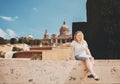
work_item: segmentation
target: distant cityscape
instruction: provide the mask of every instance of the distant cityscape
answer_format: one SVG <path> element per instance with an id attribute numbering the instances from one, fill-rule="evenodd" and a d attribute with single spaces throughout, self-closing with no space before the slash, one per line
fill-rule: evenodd
<path id="1" fill-rule="evenodd" d="M 71 42 L 72 40 L 72 34 L 70 34 L 70 32 L 69 28 L 66 23 L 66 21 L 63 21 L 63 23 L 59 30 L 60 34 L 59 35 L 53 34 L 52 33 L 50 37 L 49 34 L 49 33 L 47 29 L 46 29 L 44 34 L 43 37 L 44 38 L 37 39 L 32 36 L 32 34 L 28 34 L 30 35 L 27 37 L 13 38 L 12 38 L 9 40 L 7 40 L 1 37 L 0 38 L 1 42 L 0 40 L 0 44 L 4 44 L 9 43 L 13 44 L 20 43 L 25 43 L 29 45 L 37 45 L 42 46 L 40 45 L 45 46 L 53 46 L 55 44 L 60 44 L 68 42 Z"/>

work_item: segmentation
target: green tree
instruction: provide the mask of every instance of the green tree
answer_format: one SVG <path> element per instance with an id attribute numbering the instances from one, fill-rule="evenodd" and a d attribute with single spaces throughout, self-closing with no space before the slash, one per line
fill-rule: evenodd
<path id="1" fill-rule="evenodd" d="M 9 43 L 9 41 L 1 37 L 0 38 L 0 44 L 5 44 Z"/>
<path id="2" fill-rule="evenodd" d="M 18 43 L 17 39 L 15 38 L 11 38 L 10 41 L 11 44 L 15 44 Z"/>
<path id="3" fill-rule="evenodd" d="M 18 39 L 18 43 L 27 43 L 28 41 L 26 37 L 21 37 Z"/>

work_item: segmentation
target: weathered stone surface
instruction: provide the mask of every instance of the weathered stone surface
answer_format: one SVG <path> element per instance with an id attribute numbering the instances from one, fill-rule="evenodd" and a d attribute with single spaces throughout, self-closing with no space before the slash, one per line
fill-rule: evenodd
<path id="1" fill-rule="evenodd" d="M 26 51 L 18 52 L 13 55 L 13 58 L 29 58 L 33 60 L 38 60 L 36 59 L 42 60 L 42 51 L 36 51 L 38 50 L 34 51 Z"/>
<path id="2" fill-rule="evenodd" d="M 34 60 L 24 59 L 20 58 L 22 59 L 0 59 L 0 84 L 119 84 L 120 82 L 120 60 L 95 60 L 95 71 L 100 77 L 100 81 L 96 81 L 91 78 L 92 79 L 87 78 L 86 72 L 85 69 L 86 69 L 83 62 L 81 61 L 71 60 L 67 61 L 63 60 L 59 61 L 57 60 L 55 61 L 51 60 L 47 61 L 43 60 Z"/>
<path id="3" fill-rule="evenodd" d="M 6 59 L 1 59 L 0 62 L 0 84 L 65 84 L 63 83 L 67 80 L 66 79 L 70 77 L 69 74 L 72 73 L 73 69 L 75 68 L 77 69 L 76 65 L 80 67 L 82 66 L 82 68 L 80 68 L 82 72 L 79 72 L 84 75 L 81 75 L 81 77 L 82 78 L 85 76 L 86 72 L 84 71 L 85 67 L 80 64 L 82 64 L 81 60 L 80 62 L 74 61 L 49 61 L 33 60 L 35 61 L 27 60 L 18 59 L 20 60 L 15 59 L 17 60 L 12 59 L 4 60 Z M 77 71 L 78 73 L 78 70 Z"/>
<path id="4" fill-rule="evenodd" d="M 72 47 L 56 47 L 51 50 L 42 50 L 42 60 L 65 60 L 74 59 L 74 51 Z"/>
<path id="5" fill-rule="evenodd" d="M 41 46 L 41 49 L 40 47 L 36 47 L 38 48 L 34 48 L 37 50 L 32 49 L 34 50 L 19 52 L 15 53 L 13 57 L 16 58 L 30 58 L 30 59 L 34 57 L 35 57 L 41 60 L 65 60 L 74 59 L 74 52 L 73 47 L 52 47 L 50 51 L 49 49 L 47 50 L 45 49 L 48 49 L 43 47 L 43 51 Z"/>
<path id="6" fill-rule="evenodd" d="M 85 77 L 81 83 L 82 84 L 120 84 L 120 60 L 99 60 L 95 61 L 96 66 L 95 64 L 95 70 L 98 75 L 99 75 L 100 79 L 100 81 L 95 81 L 94 79 L 90 79 L 86 77 Z"/>
<path id="7" fill-rule="evenodd" d="M 22 49 L 24 51 L 29 51 L 29 46 L 26 44 L 13 44 L 15 45 L 9 44 L 5 44 L 7 45 L 0 45 L 0 54 L 3 53 L 5 54 L 3 55 L 5 59 L 6 58 L 9 59 L 7 58 L 12 58 L 14 53 L 15 53 L 19 51 L 13 51 L 13 49 L 14 47 Z"/>

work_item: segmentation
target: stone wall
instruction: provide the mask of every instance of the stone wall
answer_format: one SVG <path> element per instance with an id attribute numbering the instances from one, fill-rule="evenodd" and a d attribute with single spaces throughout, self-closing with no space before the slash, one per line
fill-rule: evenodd
<path id="1" fill-rule="evenodd" d="M 75 61 L 44 61 L 38 60 L 40 61 L 36 60 L 33 61 L 29 60 L 17 59 L 15 60 L 11 59 L 7 60 L 1 59 L 0 62 L 0 84 L 64 84 L 65 82 L 69 77 L 70 73 L 72 73 L 73 69 L 75 71 L 78 69 L 74 66 L 78 65 L 79 67 L 81 66 L 84 68 L 78 68 L 80 69 L 76 72 L 82 71 L 80 73 L 83 75 L 79 76 L 83 79 L 86 73 L 84 70 L 85 69 L 83 65 L 82 66 L 80 61 L 80 63 Z M 81 80 L 79 78 L 77 79 Z M 72 76 L 71 74 L 71 76 L 70 79 Z"/>
<path id="2" fill-rule="evenodd" d="M 56 47 L 51 50 L 42 50 L 42 60 L 65 60 L 74 59 L 74 51 L 72 47 Z"/>
<path id="3" fill-rule="evenodd" d="M 0 84 L 120 84 L 120 60 L 95 60 L 95 71 L 100 77 L 100 81 L 96 81 L 92 79 L 87 78 L 86 75 L 87 74 L 86 69 L 83 62 L 81 61 L 70 60 L 68 61 L 63 60 L 59 61 L 58 60 L 56 61 L 48 60 L 50 61 L 38 60 L 20 59 L 0 59 Z"/>

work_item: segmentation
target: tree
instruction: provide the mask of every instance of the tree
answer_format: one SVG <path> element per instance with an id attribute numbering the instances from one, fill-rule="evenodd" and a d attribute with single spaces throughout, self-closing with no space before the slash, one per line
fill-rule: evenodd
<path id="1" fill-rule="evenodd" d="M 28 42 L 26 37 L 21 37 L 18 39 L 18 43 L 27 43 Z"/>
<path id="2" fill-rule="evenodd" d="M 9 43 L 9 41 L 1 37 L 0 38 L 0 44 L 5 44 Z"/>
<path id="3" fill-rule="evenodd" d="M 15 38 L 11 38 L 10 41 L 11 44 L 15 44 L 18 43 L 17 39 Z"/>

